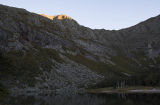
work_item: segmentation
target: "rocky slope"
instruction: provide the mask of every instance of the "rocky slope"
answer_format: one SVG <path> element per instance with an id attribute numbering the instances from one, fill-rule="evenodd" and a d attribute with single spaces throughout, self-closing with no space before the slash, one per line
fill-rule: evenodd
<path id="1" fill-rule="evenodd" d="M 23 9 L 21 9 L 0 5 L 0 69 L 0 84 L 14 92 L 20 91 L 46 91 L 67 92 L 71 90 L 73 91 L 81 88 L 85 88 L 96 85 L 100 87 L 109 86 L 140 85 L 160 85 L 159 81 L 160 73 L 159 69 L 160 37 L 160 16 L 151 18 L 132 27 L 125 29 L 115 31 L 115 30 L 110 31 L 102 29 L 100 30 L 95 29 L 95 30 L 79 25 L 76 21 L 69 17 L 64 15 L 50 16 L 31 13 Z"/>

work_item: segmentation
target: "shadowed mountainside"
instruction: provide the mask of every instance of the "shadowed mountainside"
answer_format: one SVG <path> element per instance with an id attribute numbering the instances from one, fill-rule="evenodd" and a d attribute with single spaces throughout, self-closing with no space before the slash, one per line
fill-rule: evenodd
<path id="1" fill-rule="evenodd" d="M 65 92 L 71 90 L 73 91 L 82 88 L 86 88 L 95 86 L 100 87 L 105 87 L 112 86 L 117 87 L 129 85 L 159 86 L 160 74 L 159 66 L 160 40 L 160 16 L 151 18 L 132 27 L 125 29 L 115 31 L 115 30 L 109 31 L 111 30 L 97 29 L 93 30 L 89 28 L 79 25 L 76 21 L 69 17 L 64 15 L 50 16 L 31 13 L 23 9 L 21 9 L 0 5 L 0 68 L 0 84 L 7 88 L 13 92 L 22 91 L 24 92 L 29 91 L 44 91 L 52 90 L 58 92 Z"/>

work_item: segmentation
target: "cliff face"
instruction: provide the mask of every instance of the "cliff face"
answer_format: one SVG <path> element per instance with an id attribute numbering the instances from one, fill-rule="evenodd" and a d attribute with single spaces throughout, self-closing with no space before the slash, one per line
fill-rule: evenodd
<path id="1" fill-rule="evenodd" d="M 2 84 L 14 92 L 21 89 L 34 91 L 43 90 L 52 90 L 56 91 L 69 90 L 76 90 L 81 88 L 93 86 L 96 84 L 107 86 L 118 85 L 141 84 L 140 78 L 147 77 L 144 81 L 144 85 L 159 85 L 158 81 L 159 79 L 159 60 L 160 46 L 160 16 L 155 17 L 129 28 L 116 31 L 103 30 L 94 30 L 80 25 L 73 19 L 64 15 L 59 15 L 54 17 L 43 15 L 43 16 L 21 9 L 0 5 L 0 67 L 0 84 Z M 134 84 L 130 82 L 134 80 Z"/>

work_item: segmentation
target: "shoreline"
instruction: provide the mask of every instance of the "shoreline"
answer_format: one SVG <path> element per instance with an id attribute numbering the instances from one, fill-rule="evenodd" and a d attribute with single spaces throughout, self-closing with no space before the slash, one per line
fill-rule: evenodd
<path id="1" fill-rule="evenodd" d="M 142 88 L 138 87 L 129 87 L 125 88 L 119 88 L 115 89 L 111 88 L 106 88 L 92 89 L 86 89 L 85 92 L 88 93 L 103 94 L 103 93 L 106 94 L 111 94 L 115 93 L 113 94 L 120 93 L 160 93 L 160 88 L 148 87 L 140 87 Z"/>

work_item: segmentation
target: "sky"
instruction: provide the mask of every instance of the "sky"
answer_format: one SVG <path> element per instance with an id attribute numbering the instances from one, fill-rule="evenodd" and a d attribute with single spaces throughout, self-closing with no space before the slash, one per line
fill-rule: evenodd
<path id="1" fill-rule="evenodd" d="M 29 11 L 34 13 L 52 15 L 66 14 L 66 15 L 71 17 L 75 20 L 80 24 L 93 29 L 101 29 L 103 28 L 109 30 L 116 30 L 129 27 L 134 25 L 151 17 L 152 17 L 156 16 L 160 14 L 160 0 L 0 0 L 0 4 L 21 8 L 24 8 Z"/>

